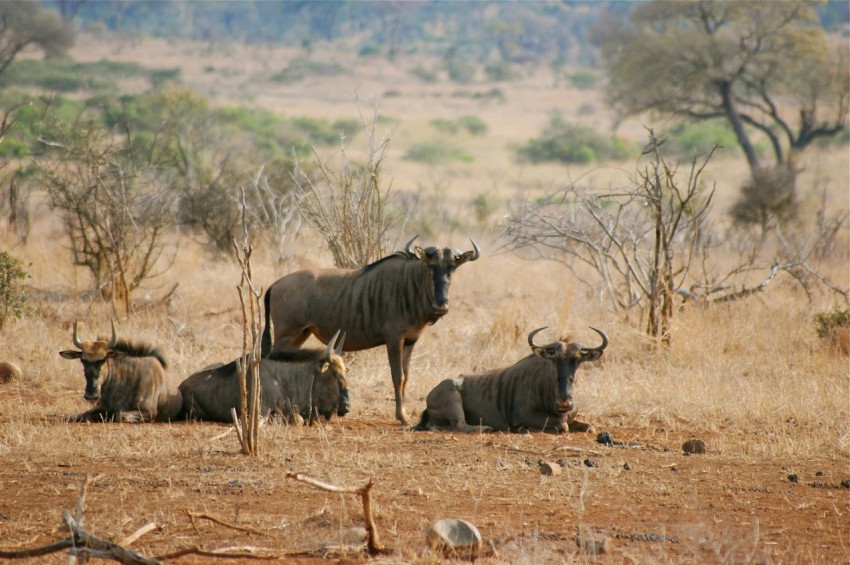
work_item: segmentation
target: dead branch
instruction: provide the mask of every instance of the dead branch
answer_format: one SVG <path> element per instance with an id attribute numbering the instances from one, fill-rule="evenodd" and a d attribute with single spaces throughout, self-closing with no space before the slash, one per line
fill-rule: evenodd
<path id="1" fill-rule="evenodd" d="M 359 487 L 342 487 L 328 483 L 301 473 L 286 472 L 286 477 L 299 481 L 329 492 L 359 494 L 362 500 L 364 516 L 367 527 L 367 546 L 370 554 L 388 553 L 390 550 L 379 541 L 375 522 L 373 516 L 372 505 L 370 493 L 374 484 L 370 477 L 367 483 Z"/>
<path id="2" fill-rule="evenodd" d="M 196 518 L 205 519 L 228 528 L 232 529 L 265 536 L 271 535 L 267 533 L 249 526 L 241 526 L 230 523 L 222 519 L 206 513 L 193 512 L 186 509 L 185 511 L 196 530 L 197 531 L 194 520 Z"/>
<path id="3" fill-rule="evenodd" d="M 186 548 L 167 554 L 157 556 L 158 559 L 164 562 L 172 560 L 189 555 L 196 555 L 204 557 L 233 559 L 236 558 L 243 559 L 272 560 L 290 557 L 305 556 L 310 556 L 310 553 L 300 552 L 276 552 L 269 549 L 250 546 L 242 546 L 208 550 L 197 547 Z"/>
<path id="4" fill-rule="evenodd" d="M 49 545 L 36 548 L 8 551 L 0 550 L 0 557 L 8 559 L 16 559 L 37 557 L 69 549 L 72 557 L 84 562 L 90 557 L 95 557 L 112 560 L 129 565 L 158 565 L 162 562 L 154 558 L 148 558 L 124 547 L 120 544 L 104 540 L 85 531 L 82 524 L 85 508 L 85 500 L 88 486 L 102 475 L 93 476 L 87 475 L 81 485 L 80 492 L 76 504 L 74 517 L 68 510 L 62 512 L 63 524 L 72 535 Z M 155 524 L 149 524 L 127 538 L 130 543 L 151 529 L 156 528 Z"/>
<path id="5" fill-rule="evenodd" d="M 118 545 L 123 546 L 127 546 L 131 545 L 143 536 L 152 531 L 158 528 L 157 524 L 153 522 L 149 522 L 131 534 L 127 536 L 118 542 Z"/>

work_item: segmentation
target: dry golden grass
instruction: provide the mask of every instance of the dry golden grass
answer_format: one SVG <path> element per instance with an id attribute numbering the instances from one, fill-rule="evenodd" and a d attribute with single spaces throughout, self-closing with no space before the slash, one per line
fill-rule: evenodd
<path id="1" fill-rule="evenodd" d="M 813 315 L 834 305 L 833 296 L 818 292 L 810 303 L 797 285 L 778 279 L 759 297 L 709 308 L 690 306 L 675 314 L 673 346 L 665 351 L 646 342 L 639 327 L 615 316 L 561 265 L 493 253 L 498 225 L 472 227 L 483 258 L 459 269 L 453 280 L 450 314 L 427 330 L 415 349 L 407 411 L 420 412 L 427 392 L 445 377 L 509 364 L 528 354 L 527 332 L 546 324 L 548 337 L 567 335 L 592 345 L 598 337 L 587 326 L 605 329 L 612 341 L 601 362 L 580 368 L 576 393 L 583 419 L 625 441 L 635 441 L 650 449 L 604 452 L 599 469 L 590 469 L 559 447 L 573 446 L 587 454 L 603 449 L 589 438 L 532 435 L 452 436 L 401 431 L 392 418 L 392 391 L 385 351 L 379 349 L 347 355 L 353 412 L 344 419 L 314 428 L 267 426 L 261 432 L 261 456 L 254 461 L 239 456 L 235 436 L 213 440 L 224 428 L 210 425 L 66 425 L 48 419 L 85 410 L 80 365 L 61 359 L 57 351 L 71 347 L 71 323 L 82 320 L 84 335 L 107 332 L 109 317 L 117 317 L 118 335 L 148 340 L 164 349 L 175 381 L 212 362 L 232 360 L 242 352 L 238 264 L 210 259 L 196 244 L 184 240 L 173 267 L 134 296 L 139 312 L 128 319 L 114 314 L 110 305 L 88 299 L 87 274 L 72 266 L 56 222 L 40 206 L 35 208 L 32 234 L 26 246 L 4 236 L 0 245 L 26 262 L 36 294 L 24 319 L 10 322 L 0 336 L 2 357 L 23 367 L 24 379 L 0 386 L 0 457 L 8 466 L 0 475 L 2 492 L 17 494 L 0 505 L 0 529 L 9 545 L 35 546 L 60 537 L 54 530 L 60 510 L 72 508 L 83 473 L 106 473 L 93 487 L 86 524 L 92 531 L 115 540 L 152 520 L 162 529 L 139 542 L 151 556 L 202 543 L 209 548 L 243 544 L 289 550 L 311 549 L 359 521 L 358 501 L 293 484 L 282 477 L 285 470 L 307 471 L 342 485 L 375 478 L 380 536 L 396 550 L 375 562 L 441 562 L 421 545 L 429 522 L 450 515 L 474 520 L 495 549 L 485 559 L 494 563 L 593 562 L 571 540 L 584 527 L 610 534 L 675 534 L 681 543 L 639 543 L 615 537 L 610 561 L 721 563 L 761 560 L 788 562 L 846 561 L 850 544 L 846 490 L 788 490 L 785 474 L 822 470 L 831 484 L 850 477 L 850 359 L 816 337 Z M 584 103 L 596 106 L 581 119 L 607 124 L 605 109 L 588 94 L 555 87 L 544 75 L 504 87 L 506 103 L 480 103 L 469 97 L 451 97 L 452 86 L 418 84 L 405 72 L 405 63 L 351 61 L 351 75 L 284 86 L 265 83 L 261 75 L 281 69 L 290 51 L 157 42 L 103 45 L 87 38 L 74 55 L 80 59 L 122 58 L 156 66 L 182 66 L 186 82 L 223 104 L 250 103 L 293 116 L 350 117 L 356 115 L 355 94 L 365 101 L 394 88 L 402 95 L 381 100 L 380 114 L 399 119 L 387 168 L 395 191 L 440 190 L 445 204 L 463 210 L 480 193 L 495 197 L 503 214 L 509 199 L 520 193 L 551 190 L 574 180 L 600 187 L 625 181 L 635 165 L 590 168 L 518 167 L 506 147 L 538 134 L 554 109 L 575 116 Z M 426 124 L 436 117 L 452 118 L 476 114 L 491 126 L 489 135 L 471 145 L 476 162 L 433 169 L 400 159 L 408 145 L 431 132 Z M 847 149 L 809 153 L 801 182 L 803 205 L 811 208 L 825 185 L 832 210 L 850 210 Z M 291 263 L 278 264 L 259 248 L 253 259 L 254 281 L 265 287 L 297 267 L 331 265 L 315 234 L 306 235 Z M 740 160 L 728 158 L 712 163 L 710 177 L 718 186 L 717 222 L 747 173 Z M 268 538 L 245 536 L 204 525 L 194 531 L 182 508 L 209 513 L 268 532 Z M 843 233 L 838 253 L 820 268 L 842 287 L 850 285 L 848 234 Z M 535 463 L 541 454 L 571 460 L 558 480 L 538 476 Z M 706 437 L 710 455 L 682 459 L 677 447 L 689 437 Z M 467 248 L 467 234 L 449 233 L 424 243 Z M 641 124 L 626 124 L 625 133 L 641 139 Z M 175 282 L 180 284 L 168 302 L 158 303 Z"/>

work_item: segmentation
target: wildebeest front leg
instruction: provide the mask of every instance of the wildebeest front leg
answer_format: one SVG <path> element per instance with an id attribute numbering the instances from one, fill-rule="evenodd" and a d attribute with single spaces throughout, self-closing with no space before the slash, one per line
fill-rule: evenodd
<path id="1" fill-rule="evenodd" d="M 568 429 L 565 416 L 557 416 L 543 412 L 533 412 L 535 413 L 526 414 L 512 427 L 512 431 L 525 431 L 527 430 L 559 433 L 565 433 Z"/>
<path id="2" fill-rule="evenodd" d="M 404 384 L 403 361 L 403 341 L 400 340 L 392 342 L 387 340 L 387 349 L 395 395 L 396 411 L 396 417 L 402 424 L 406 426 L 410 425 L 406 413 L 404 406 Z"/>

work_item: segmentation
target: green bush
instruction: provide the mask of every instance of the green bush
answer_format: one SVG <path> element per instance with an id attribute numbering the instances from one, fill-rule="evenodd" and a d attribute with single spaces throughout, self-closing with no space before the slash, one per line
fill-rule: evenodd
<path id="1" fill-rule="evenodd" d="M 21 282 L 28 277 L 23 264 L 20 260 L 4 251 L 0 251 L 0 330 L 4 327 L 10 317 L 21 318 L 28 296 L 27 292 L 21 288 Z"/>
<path id="2" fill-rule="evenodd" d="M 412 145 L 404 158 L 414 161 L 426 163 L 431 165 L 442 164 L 452 161 L 471 162 L 475 160 L 471 155 L 459 148 L 447 143 L 443 140 L 437 141 L 425 141 Z"/>
<path id="3" fill-rule="evenodd" d="M 598 82 L 598 77 L 594 72 L 587 70 L 578 70 L 568 77 L 571 84 L 576 88 L 585 90 L 594 88 Z"/>
<path id="4" fill-rule="evenodd" d="M 845 355 L 850 353 L 850 309 L 840 309 L 836 307 L 831 312 L 822 312 L 815 315 L 816 329 L 818 337 L 828 342 L 831 346 L 835 347 Z"/>
<path id="5" fill-rule="evenodd" d="M 624 160 L 630 158 L 634 152 L 622 140 L 601 135 L 591 128 L 564 122 L 560 117 L 555 116 L 541 137 L 531 139 L 517 150 L 519 157 L 534 163 L 547 162 L 560 162 L 568 164 L 584 164 L 600 160 Z"/>
<path id="6" fill-rule="evenodd" d="M 467 115 L 459 118 L 458 125 L 472 135 L 478 136 L 479 135 L 485 135 L 489 129 L 486 123 L 479 117 L 471 115 Z"/>
<path id="7" fill-rule="evenodd" d="M 725 122 L 715 120 L 679 124 L 670 130 L 667 136 L 667 141 L 663 148 L 666 153 L 671 153 L 682 158 L 690 158 L 696 155 L 706 155 L 717 145 L 717 153 L 733 153 L 738 150 L 739 145 L 733 131 Z"/>
<path id="8" fill-rule="evenodd" d="M 411 70 L 411 74 L 413 75 L 423 82 L 428 83 L 436 83 L 438 80 L 438 76 L 436 72 L 432 70 L 425 68 L 421 66 L 418 66 Z"/>

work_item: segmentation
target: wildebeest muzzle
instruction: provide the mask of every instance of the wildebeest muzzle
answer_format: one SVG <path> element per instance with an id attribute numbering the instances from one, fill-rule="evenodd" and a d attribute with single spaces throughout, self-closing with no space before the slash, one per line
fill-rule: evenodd
<path id="1" fill-rule="evenodd" d="M 337 415 L 341 417 L 346 415 L 350 410 L 350 400 L 348 390 L 347 388 L 342 388 L 340 391 L 340 396 L 337 411 Z"/>

